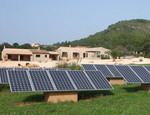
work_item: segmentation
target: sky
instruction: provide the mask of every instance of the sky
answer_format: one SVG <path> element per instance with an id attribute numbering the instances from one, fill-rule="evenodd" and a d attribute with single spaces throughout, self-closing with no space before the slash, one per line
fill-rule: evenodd
<path id="1" fill-rule="evenodd" d="M 46 45 L 51 45 L 54 43 L 68 41 L 78 40 L 82 38 L 85 38 L 98 32 L 102 31 L 108 27 L 109 25 L 117 23 L 118 21 L 134 19 L 145 19 L 150 20 L 150 0 L 0 0 L 0 44 L 4 42 L 8 42 L 8 43 L 12 44 L 16 42 L 20 44 L 29 43 L 38 43 Z"/>

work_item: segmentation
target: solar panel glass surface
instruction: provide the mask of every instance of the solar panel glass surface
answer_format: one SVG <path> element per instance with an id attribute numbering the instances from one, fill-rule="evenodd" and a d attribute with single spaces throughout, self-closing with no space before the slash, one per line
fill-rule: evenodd
<path id="1" fill-rule="evenodd" d="M 82 64 L 82 66 L 84 69 L 85 70 L 96 70 L 96 69 L 93 64 Z"/>
<path id="2" fill-rule="evenodd" d="M 150 66 L 144 66 L 149 72 L 150 72 Z"/>
<path id="3" fill-rule="evenodd" d="M 115 65 L 106 65 L 110 71 L 111 71 L 114 76 L 114 77 L 118 77 L 121 78 L 122 77 L 120 73 L 118 71 L 114 66 Z"/>
<path id="4" fill-rule="evenodd" d="M 107 90 L 110 89 L 114 89 L 112 87 L 107 80 L 102 74 L 100 71 L 85 71 L 96 87 L 98 89 Z"/>
<path id="5" fill-rule="evenodd" d="M 142 66 L 130 66 L 137 74 L 143 81 L 149 83 L 150 81 L 150 73 Z"/>
<path id="6" fill-rule="evenodd" d="M 105 77 L 115 77 L 113 75 L 105 65 L 96 65 L 94 66 L 98 69 L 96 70 L 100 70 Z"/>
<path id="7" fill-rule="evenodd" d="M 68 71 L 69 74 L 72 79 L 78 90 L 91 90 L 92 89 L 93 91 L 94 88 L 86 76 L 83 71 Z"/>
<path id="8" fill-rule="evenodd" d="M 143 81 L 128 67 L 130 66 L 115 65 L 117 66 L 115 66 L 122 75 L 124 79 L 125 79 L 127 83 L 142 83 Z"/>
<path id="9" fill-rule="evenodd" d="M 72 84 L 68 77 L 68 76 L 65 71 L 49 71 L 50 75 L 52 78 L 56 86 L 57 90 L 64 91 L 68 91 L 75 90 L 75 89 Z"/>
<path id="10" fill-rule="evenodd" d="M 15 70 L 11 71 L 12 70 L 8 71 L 9 79 L 11 90 L 13 92 L 27 92 L 32 91 L 32 89 L 28 76 L 26 71 L 19 71 L 21 70 L 17 71 Z"/>
<path id="11" fill-rule="evenodd" d="M 0 68 L 0 74 L 1 84 L 8 84 L 8 79 L 6 71 L 9 70 L 13 70 L 13 68 Z"/>
<path id="12" fill-rule="evenodd" d="M 36 71 L 29 71 L 31 78 L 36 92 L 37 91 L 53 91 L 54 89 L 48 75 L 46 71 L 38 71 L 34 70 Z"/>

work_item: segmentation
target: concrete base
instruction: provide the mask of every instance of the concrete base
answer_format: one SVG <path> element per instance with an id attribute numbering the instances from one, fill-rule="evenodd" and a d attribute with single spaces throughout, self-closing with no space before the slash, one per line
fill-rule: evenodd
<path id="1" fill-rule="evenodd" d="M 123 78 L 107 78 L 107 79 L 111 85 L 120 85 L 127 84 L 124 80 Z"/>
<path id="2" fill-rule="evenodd" d="M 77 102 L 78 100 L 78 93 L 76 92 L 44 92 L 44 98 L 46 102 L 50 102 L 54 103 L 68 101 L 72 101 Z"/>
<path id="3" fill-rule="evenodd" d="M 150 84 L 141 84 L 141 88 L 146 91 L 150 92 Z"/>

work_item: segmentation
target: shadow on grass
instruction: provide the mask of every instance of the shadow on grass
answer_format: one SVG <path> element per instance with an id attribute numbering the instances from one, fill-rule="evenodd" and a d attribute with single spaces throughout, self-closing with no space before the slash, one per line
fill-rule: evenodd
<path id="1" fill-rule="evenodd" d="M 128 92 L 130 93 L 140 91 L 138 90 L 142 90 L 141 87 L 142 86 L 135 86 L 133 87 L 126 87 L 122 88 L 124 89 Z"/>
<path id="2" fill-rule="evenodd" d="M 10 88 L 8 84 L 0 84 L 0 91 L 10 90 Z"/>
<path id="3" fill-rule="evenodd" d="M 44 101 L 43 94 L 33 94 L 35 95 L 31 95 L 27 97 L 22 101 L 24 102 L 43 102 Z"/>
<path id="4" fill-rule="evenodd" d="M 104 97 L 109 95 L 113 95 L 115 94 L 110 91 L 80 91 L 82 92 L 78 92 L 78 99 L 81 100 L 90 99 L 98 97 Z"/>

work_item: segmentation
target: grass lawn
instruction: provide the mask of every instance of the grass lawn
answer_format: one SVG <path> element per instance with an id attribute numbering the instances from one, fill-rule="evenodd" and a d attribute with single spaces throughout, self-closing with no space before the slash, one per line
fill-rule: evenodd
<path id="1" fill-rule="evenodd" d="M 52 115 L 50 114 L 59 115 L 76 115 L 80 114 L 87 115 L 95 114 L 95 115 L 99 114 L 103 115 L 111 115 L 115 114 L 120 115 L 129 115 L 127 114 L 133 115 L 131 114 L 140 115 L 149 115 L 150 113 L 150 92 L 142 91 L 140 85 L 114 85 L 114 90 L 109 91 L 79 92 L 79 101 L 75 103 L 73 102 L 63 102 L 55 104 L 51 103 L 46 103 L 43 98 L 43 94 L 42 92 L 38 93 L 11 93 L 8 86 L 0 85 L 0 115 L 5 114 L 16 114 L 18 115 L 27 114 L 43 115 L 47 114 Z"/>

